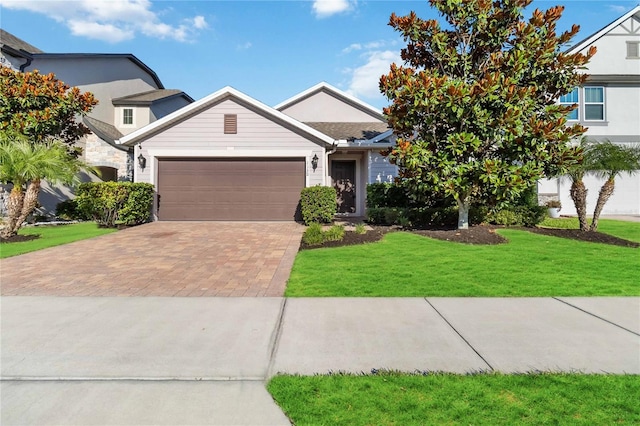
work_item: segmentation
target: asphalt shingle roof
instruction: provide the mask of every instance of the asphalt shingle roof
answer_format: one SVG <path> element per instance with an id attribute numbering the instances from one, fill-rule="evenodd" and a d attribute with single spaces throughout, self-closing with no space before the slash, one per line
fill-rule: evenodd
<path id="1" fill-rule="evenodd" d="M 0 43 L 16 50 L 21 50 L 25 51 L 29 53 L 43 53 L 43 51 L 11 34 L 4 30 L 0 28 Z"/>
<path id="2" fill-rule="evenodd" d="M 126 150 L 126 147 L 123 147 L 116 145 L 115 140 L 120 139 L 123 135 L 117 128 L 112 125 L 102 121 L 96 119 L 91 117 L 84 117 L 83 122 L 91 131 L 99 137 L 113 146 L 117 147 L 120 149 Z"/>
<path id="3" fill-rule="evenodd" d="M 377 122 L 305 122 L 305 124 L 337 140 L 354 140 L 371 139 L 389 130 L 387 123 Z"/>
<path id="4" fill-rule="evenodd" d="M 134 104 L 148 104 L 158 100 L 166 98 L 183 93 L 181 90 L 175 89 L 158 89 L 117 98 L 112 100 L 113 105 Z"/>

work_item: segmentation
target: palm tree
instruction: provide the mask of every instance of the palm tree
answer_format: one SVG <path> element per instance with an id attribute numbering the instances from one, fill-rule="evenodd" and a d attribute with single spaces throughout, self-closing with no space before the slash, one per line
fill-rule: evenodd
<path id="1" fill-rule="evenodd" d="M 22 224 L 27 217 L 36 207 L 42 179 L 54 183 L 71 183 L 77 180 L 78 172 L 88 168 L 82 161 L 70 155 L 66 147 L 59 142 L 51 141 L 44 143 L 32 143 L 24 136 L 0 132 L 0 182 L 13 184 L 7 205 L 7 221 L 0 234 L 3 239 L 16 235 Z"/>
<path id="2" fill-rule="evenodd" d="M 570 195 L 574 203 L 578 217 L 580 229 L 582 231 L 588 231 L 589 229 L 587 221 L 587 193 L 588 191 L 583 181 L 585 175 L 589 169 L 590 151 L 591 146 L 585 136 L 580 140 L 580 144 L 575 146 L 575 150 L 582 151 L 582 161 L 579 163 L 571 166 L 568 171 L 567 174 L 571 182 Z"/>
<path id="3" fill-rule="evenodd" d="M 640 171 L 640 146 L 632 146 L 618 145 L 609 141 L 605 141 L 600 143 L 594 144 L 589 148 L 589 168 L 594 175 L 606 179 L 600 190 L 589 231 L 596 231 L 598 226 L 598 220 L 604 206 L 613 193 L 615 185 L 615 178 L 624 173 L 631 175 Z"/>

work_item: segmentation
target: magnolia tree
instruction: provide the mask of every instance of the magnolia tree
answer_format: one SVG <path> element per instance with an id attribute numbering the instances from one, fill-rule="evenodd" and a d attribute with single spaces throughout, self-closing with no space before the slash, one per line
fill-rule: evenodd
<path id="1" fill-rule="evenodd" d="M 35 209 L 42 180 L 69 183 L 85 165 L 77 159 L 81 152 L 74 144 L 80 137 L 89 133 L 89 129 L 76 118 L 85 115 L 98 103 L 90 92 L 83 93 L 76 87 L 72 88 L 55 78 L 54 74 L 42 75 L 36 71 L 23 73 L 0 66 L 0 183 L 13 185 L 7 204 L 7 219 L 0 234 L 4 238 L 9 238 L 15 235 L 25 219 Z"/>
<path id="2" fill-rule="evenodd" d="M 455 199 L 459 208 L 458 228 L 467 229 L 469 207 L 473 201 L 498 203 L 510 200 L 533 186 L 540 178 L 559 174 L 582 160 L 580 146 L 571 146 L 570 141 L 581 136 L 586 129 L 579 125 L 567 126 L 567 114 L 576 107 L 560 105 L 555 100 L 584 82 L 587 76 L 579 72 L 596 52 L 592 46 L 587 53 L 563 53 L 567 44 L 580 29 L 575 25 L 568 31 L 557 35 L 556 26 L 564 7 L 558 6 L 543 12 L 536 9 L 529 20 L 523 19 L 523 9 L 533 0 L 429 0 L 446 22 L 443 26 L 436 20 L 422 20 L 413 12 L 401 18 L 392 13 L 389 24 L 402 34 L 407 45 L 400 53 L 405 65 L 392 64 L 389 74 L 381 76 L 380 89 L 392 103 L 384 111 L 397 137 L 397 145 L 385 153 L 393 163 L 399 166 L 401 180 L 416 193 L 426 190 L 438 191 Z"/>
<path id="3" fill-rule="evenodd" d="M 25 136 L 33 143 L 49 143 L 49 139 L 53 138 L 66 144 L 70 151 L 78 151 L 71 147 L 81 137 L 89 133 L 89 129 L 75 118 L 88 114 L 97 103 L 92 93 L 88 92 L 83 93 L 76 87 L 71 88 L 63 82 L 56 79 L 54 74 L 41 74 L 37 71 L 29 72 L 21 72 L 12 70 L 6 67 L 0 67 L 0 130 Z"/>

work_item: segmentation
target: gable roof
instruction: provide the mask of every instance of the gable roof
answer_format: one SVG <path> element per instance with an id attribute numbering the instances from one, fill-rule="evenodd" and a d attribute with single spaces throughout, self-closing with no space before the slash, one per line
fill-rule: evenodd
<path id="1" fill-rule="evenodd" d="M 7 46 L 17 51 L 22 51 L 28 53 L 44 53 L 41 50 L 19 38 L 8 32 L 0 28 L 0 42 L 3 46 Z"/>
<path id="2" fill-rule="evenodd" d="M 34 60 L 41 59 L 83 59 L 106 58 L 117 58 L 128 59 L 150 76 L 159 88 L 157 89 L 164 89 L 164 86 L 155 72 L 134 55 L 128 53 L 124 54 L 114 53 L 38 53 L 32 55 Z"/>
<path id="3" fill-rule="evenodd" d="M 387 123 L 375 122 L 304 122 L 309 126 L 337 140 L 371 140 L 388 131 L 389 129 Z"/>
<path id="4" fill-rule="evenodd" d="M 182 91 L 177 89 L 156 89 L 158 90 L 153 90 L 112 99 L 112 105 L 149 105 L 155 101 L 162 100 L 174 97 L 183 96 L 190 102 L 194 102 L 194 99 Z"/>
<path id="5" fill-rule="evenodd" d="M 298 121 L 275 109 L 270 107 L 251 97 L 229 86 L 227 86 L 156 121 L 133 132 L 119 139 L 117 143 L 125 145 L 132 145 L 141 142 L 154 135 L 216 104 L 228 99 L 232 99 L 251 108 L 258 113 L 270 119 L 287 125 L 295 129 L 311 138 L 321 142 L 328 146 L 332 145 L 335 141 L 330 137 L 322 133 L 303 123 Z"/>
<path id="6" fill-rule="evenodd" d="M 577 43 L 573 46 L 567 50 L 567 52 L 580 51 L 590 46 L 603 36 L 628 19 L 636 14 L 640 15 L 640 4 L 620 17 L 596 32 Z"/>
<path id="7" fill-rule="evenodd" d="M 320 82 L 314 86 L 278 104 L 274 108 L 281 111 L 310 97 L 320 92 L 325 92 L 362 111 L 371 115 L 376 119 L 384 121 L 384 118 L 381 111 L 374 107 L 347 93 L 336 88 L 325 82 Z"/>

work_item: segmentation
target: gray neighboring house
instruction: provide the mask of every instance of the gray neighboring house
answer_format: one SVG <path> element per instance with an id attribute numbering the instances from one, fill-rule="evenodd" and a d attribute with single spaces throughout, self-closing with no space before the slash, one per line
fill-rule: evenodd
<path id="1" fill-rule="evenodd" d="M 134 181 L 154 183 L 156 190 L 154 217 L 159 220 L 292 220 L 296 218 L 301 188 L 318 185 L 331 185 L 337 189 L 339 215 L 360 217 L 365 215 L 366 184 L 392 181 L 398 170 L 379 153 L 394 143 L 393 135 L 379 110 L 326 83 L 321 83 L 272 108 L 228 86 L 121 138 L 117 143 L 135 149 L 135 156 L 144 158 L 145 167 L 136 163 Z"/>
<path id="2" fill-rule="evenodd" d="M 77 143 L 83 148 L 83 160 L 101 171 L 103 181 L 133 180 L 133 153 L 130 148 L 114 143 L 118 139 L 167 115 L 193 102 L 192 98 L 180 90 L 166 89 L 154 71 L 132 54 L 70 53 L 45 53 L 4 30 L 0 30 L 0 60 L 3 65 L 23 72 L 37 70 L 43 74 L 54 73 L 58 79 L 85 92 L 92 92 L 100 103 L 82 121 L 92 132 Z M 40 200 L 42 207 L 40 213 L 53 214 L 58 202 L 73 197 L 71 187 L 43 185 Z"/>

